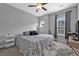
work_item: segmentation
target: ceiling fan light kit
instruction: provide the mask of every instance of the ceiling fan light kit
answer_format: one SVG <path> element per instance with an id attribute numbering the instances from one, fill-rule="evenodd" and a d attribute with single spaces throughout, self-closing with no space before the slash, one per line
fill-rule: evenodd
<path id="1" fill-rule="evenodd" d="M 42 10 L 47 11 L 47 9 L 43 6 L 47 4 L 48 3 L 38 3 L 35 5 L 28 5 L 28 7 L 36 7 L 37 8 L 36 11 L 37 13 L 39 9 L 44 9 Z"/>
<path id="2" fill-rule="evenodd" d="M 42 4 L 38 4 L 37 7 L 37 9 L 41 9 L 43 7 Z"/>

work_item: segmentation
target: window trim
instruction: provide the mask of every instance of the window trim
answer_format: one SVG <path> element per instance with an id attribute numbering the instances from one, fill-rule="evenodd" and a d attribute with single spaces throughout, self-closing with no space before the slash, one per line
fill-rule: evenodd
<path id="1" fill-rule="evenodd" d="M 57 20 L 57 35 L 61 35 L 65 36 L 65 21 L 66 17 L 65 19 L 65 14 L 60 14 L 59 16 L 58 14 Z M 59 17 L 61 17 L 64 16 L 64 19 L 63 17 L 64 21 L 64 26 L 59 26 L 58 27 L 58 22 L 59 21 L 63 21 L 61 20 L 60 20 L 61 18 L 58 20 L 58 16 Z M 58 29 L 58 28 L 59 27 L 61 32 L 61 28 L 60 27 L 64 27 L 64 34 L 60 34 L 58 31 L 60 31 Z"/>

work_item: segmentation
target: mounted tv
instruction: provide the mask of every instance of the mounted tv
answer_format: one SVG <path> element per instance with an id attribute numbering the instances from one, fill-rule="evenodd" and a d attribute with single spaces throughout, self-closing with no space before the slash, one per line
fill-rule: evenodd
<path id="1" fill-rule="evenodd" d="M 77 21 L 76 24 L 76 33 L 79 40 L 79 21 Z"/>

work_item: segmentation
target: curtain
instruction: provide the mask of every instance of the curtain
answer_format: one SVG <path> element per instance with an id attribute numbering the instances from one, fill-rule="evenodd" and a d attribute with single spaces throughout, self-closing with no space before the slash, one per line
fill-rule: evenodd
<path id="1" fill-rule="evenodd" d="M 54 33 L 54 37 L 56 40 L 57 36 L 57 15 L 55 15 L 55 24 L 54 28 L 55 26 Z"/>
<path id="2" fill-rule="evenodd" d="M 68 39 L 68 34 L 66 33 L 71 32 L 71 10 L 69 11 L 67 11 L 65 15 L 65 19 L 66 17 L 65 22 L 65 39 Z"/>

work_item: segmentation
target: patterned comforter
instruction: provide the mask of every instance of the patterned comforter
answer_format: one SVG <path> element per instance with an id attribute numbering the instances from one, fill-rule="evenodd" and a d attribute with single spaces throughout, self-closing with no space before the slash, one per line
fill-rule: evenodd
<path id="1" fill-rule="evenodd" d="M 44 34 L 38 34 L 40 35 L 28 36 L 17 36 L 16 39 L 16 44 L 20 49 L 20 53 L 21 51 L 24 55 L 29 56 L 34 56 L 38 55 L 39 56 L 43 56 L 44 54 L 44 49 L 51 49 L 52 45 L 53 45 L 53 41 L 54 39 L 52 35 Z"/>

